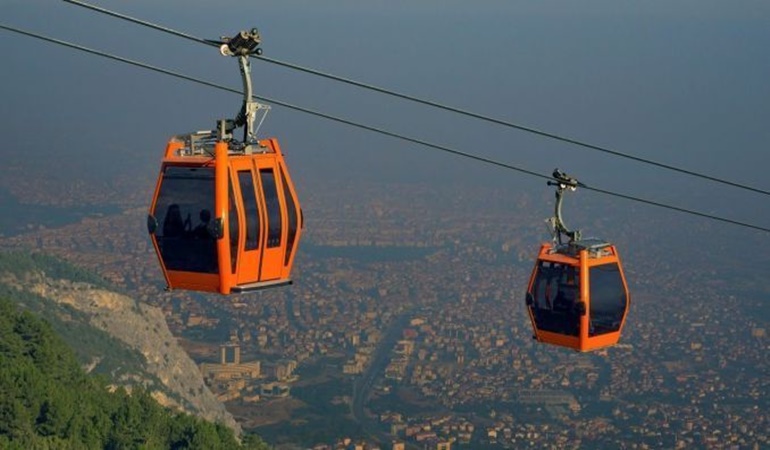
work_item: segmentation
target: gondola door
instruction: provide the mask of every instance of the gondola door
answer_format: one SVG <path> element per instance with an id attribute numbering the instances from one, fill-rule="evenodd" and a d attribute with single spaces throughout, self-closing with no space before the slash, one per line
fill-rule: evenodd
<path id="1" fill-rule="evenodd" d="M 283 264 L 284 248 L 282 244 L 284 239 L 284 213 L 285 207 L 280 196 L 282 187 L 276 160 L 273 155 L 266 155 L 255 159 L 257 164 L 256 168 L 264 207 L 263 212 L 263 245 L 262 260 L 259 281 L 267 281 L 281 278 Z"/>
<path id="2" fill-rule="evenodd" d="M 260 281 L 260 267 L 262 262 L 263 246 L 263 221 L 264 211 L 263 203 L 259 200 L 261 196 L 259 185 L 255 177 L 253 159 L 249 157 L 232 158 L 232 177 L 237 180 L 238 192 L 233 195 L 239 195 L 239 202 L 242 206 L 243 215 L 240 219 L 244 232 L 237 246 L 239 256 L 236 285 L 245 285 Z"/>

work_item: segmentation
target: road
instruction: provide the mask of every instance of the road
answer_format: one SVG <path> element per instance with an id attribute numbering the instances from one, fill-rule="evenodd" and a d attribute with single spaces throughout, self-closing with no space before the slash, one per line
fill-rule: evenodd
<path id="1" fill-rule="evenodd" d="M 386 331 L 373 353 L 371 363 L 360 377 L 354 384 L 351 411 L 353 417 L 361 426 L 364 433 L 374 440 L 378 441 L 382 445 L 388 445 L 393 438 L 390 434 L 382 431 L 376 418 L 367 416 L 364 410 L 364 405 L 370 396 L 372 388 L 375 382 L 383 373 L 388 364 L 391 350 L 400 338 L 410 319 L 415 313 L 410 311 L 395 318 Z"/>

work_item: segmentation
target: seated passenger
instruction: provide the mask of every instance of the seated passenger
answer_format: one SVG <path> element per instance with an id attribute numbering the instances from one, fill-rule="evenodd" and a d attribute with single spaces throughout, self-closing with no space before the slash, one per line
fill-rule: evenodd
<path id="1" fill-rule="evenodd" d="M 575 293 L 577 286 L 569 285 L 564 285 L 560 287 L 554 302 L 554 312 L 561 313 L 559 318 L 560 326 L 560 332 L 567 335 L 577 336 L 579 333 L 580 316 L 577 311 L 577 305 Z"/>
<path id="2" fill-rule="evenodd" d="M 190 222 L 185 222 L 182 218 L 181 210 L 178 204 L 171 204 L 167 209 L 166 215 L 164 220 L 163 229 L 163 238 L 169 238 L 180 237 L 184 234 L 186 225 L 185 224 Z"/>
<path id="3" fill-rule="evenodd" d="M 554 300 L 553 307 L 554 311 L 565 312 L 571 311 L 574 307 L 575 299 L 569 289 L 564 289 L 563 290 L 561 286 Z"/>
<path id="4" fill-rule="evenodd" d="M 208 229 L 211 219 L 211 214 L 208 209 L 204 209 L 200 211 L 199 216 L 201 223 L 197 225 L 193 232 L 193 237 L 201 239 L 210 239 L 211 235 Z"/>

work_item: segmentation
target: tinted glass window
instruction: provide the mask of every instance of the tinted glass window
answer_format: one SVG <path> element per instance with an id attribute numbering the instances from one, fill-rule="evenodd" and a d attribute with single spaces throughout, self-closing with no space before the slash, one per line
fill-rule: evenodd
<path id="1" fill-rule="evenodd" d="M 228 176 L 229 185 L 228 188 L 228 222 L 230 246 L 231 269 L 231 273 L 236 273 L 239 239 L 239 224 L 238 211 L 233 190 L 233 186 L 232 179 Z"/>
<path id="2" fill-rule="evenodd" d="M 298 217 L 296 205 L 290 191 L 285 173 L 282 168 L 281 173 L 283 180 L 283 186 L 284 198 L 286 199 L 288 228 L 287 233 L 287 246 L 285 254 L 284 265 L 288 265 L 289 261 L 291 257 L 295 238 L 297 233 L 298 223 Z"/>
<path id="3" fill-rule="evenodd" d="M 540 330 L 553 332 L 565 335 L 578 336 L 580 318 L 576 306 L 579 301 L 579 270 L 572 266 L 541 261 L 538 265 L 534 283 L 530 293 L 533 298 L 532 312 L 535 319 L 536 327 Z"/>
<path id="4" fill-rule="evenodd" d="M 167 166 L 164 170 L 158 197 L 153 214 L 156 218 L 159 226 L 155 234 L 164 264 L 168 270 L 192 272 L 218 273 L 218 264 L 216 246 L 216 239 L 209 233 L 208 228 L 214 208 L 214 168 Z"/>
<path id="5" fill-rule="evenodd" d="M 257 200 L 254 187 L 254 182 L 251 170 L 239 171 L 238 175 L 244 208 L 244 212 L 246 223 L 246 233 L 245 250 L 253 250 L 258 248 L 259 228 L 259 220 Z"/>
<path id="6" fill-rule="evenodd" d="M 617 264 L 606 264 L 606 265 L 591 267 L 590 272 L 590 327 L 589 332 L 590 336 L 603 334 L 620 330 L 622 319 L 626 309 L 626 294 L 619 268 Z"/>
<path id="7" fill-rule="evenodd" d="M 265 204 L 267 211 L 268 218 L 267 239 L 267 248 L 277 247 L 281 245 L 282 220 L 277 188 L 276 184 L 275 175 L 272 169 L 261 169 L 260 174 L 265 200 Z"/>

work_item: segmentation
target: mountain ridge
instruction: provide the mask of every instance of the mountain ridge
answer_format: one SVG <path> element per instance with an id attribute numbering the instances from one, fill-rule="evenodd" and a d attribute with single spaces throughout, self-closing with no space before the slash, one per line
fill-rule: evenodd
<path id="1" fill-rule="evenodd" d="M 196 415 L 206 420 L 223 424 L 240 436 L 243 430 L 205 384 L 197 366 L 180 346 L 168 328 L 163 313 L 159 308 L 144 304 L 126 295 L 110 290 L 110 285 L 93 274 L 46 255 L 15 253 L 0 253 L 0 284 L 22 307 L 40 312 L 57 329 L 63 331 L 62 336 L 72 348 L 87 346 L 83 341 L 83 325 L 105 333 L 127 348 L 120 350 L 128 357 L 126 363 L 113 357 L 116 350 L 105 347 L 89 354 L 80 350 L 78 357 L 83 368 L 108 374 L 111 383 L 129 389 L 139 386 L 148 391 L 154 399 L 165 406 Z M 106 340 L 98 334 L 89 341 Z M 72 332 L 72 328 L 81 328 L 80 332 Z M 108 362 L 110 366 L 100 367 Z"/>

